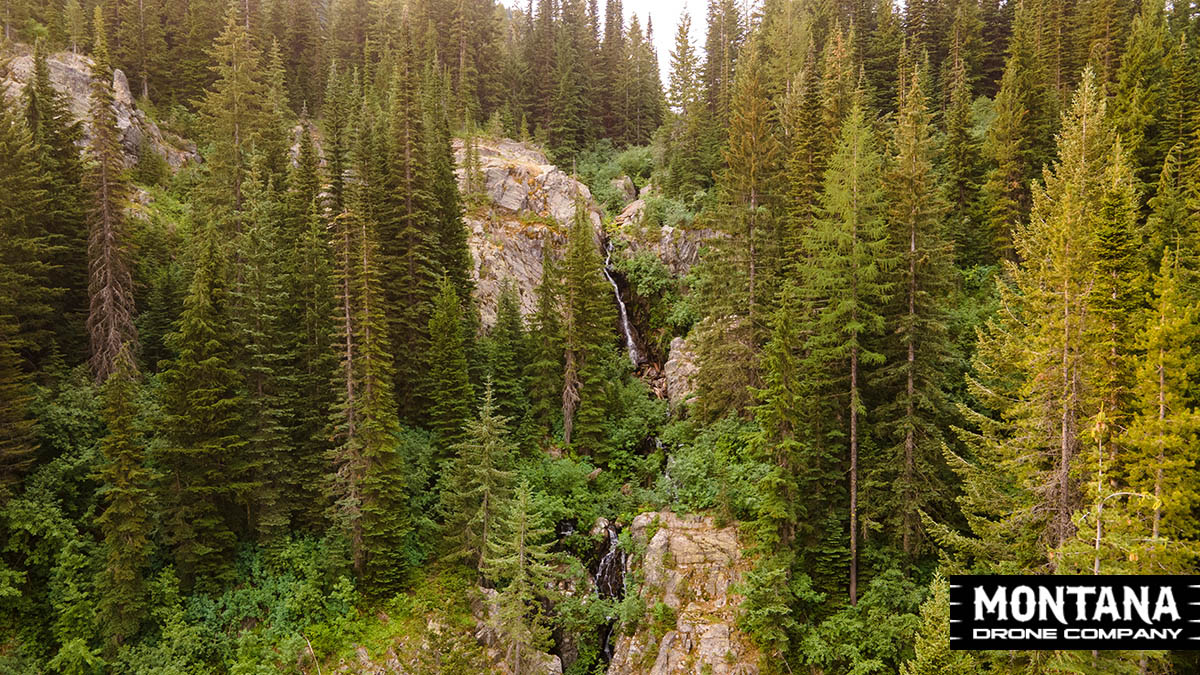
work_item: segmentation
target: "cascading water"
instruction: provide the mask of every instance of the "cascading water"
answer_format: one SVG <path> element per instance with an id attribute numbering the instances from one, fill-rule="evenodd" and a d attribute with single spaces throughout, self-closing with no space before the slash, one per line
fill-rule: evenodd
<path id="1" fill-rule="evenodd" d="M 619 600 L 623 598 L 625 591 L 625 578 L 627 555 L 619 546 L 619 530 L 610 523 L 605 523 L 605 530 L 607 539 L 605 551 L 596 566 L 594 577 L 597 593 L 601 598 Z M 600 657 L 607 663 L 611 661 L 614 648 L 612 642 L 613 633 L 616 626 L 615 616 L 608 616 L 606 624 L 602 630 L 603 634 Z"/>
<path id="2" fill-rule="evenodd" d="M 625 302 L 622 297 L 611 267 L 612 240 L 608 240 L 606 247 L 606 257 L 604 261 L 604 274 L 612 287 L 618 304 L 620 322 L 629 357 L 635 368 L 640 365 L 643 359 L 635 341 Z"/>

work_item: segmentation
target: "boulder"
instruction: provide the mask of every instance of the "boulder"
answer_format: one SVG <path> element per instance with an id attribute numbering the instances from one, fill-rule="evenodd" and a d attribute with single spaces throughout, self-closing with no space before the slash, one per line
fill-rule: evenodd
<path id="1" fill-rule="evenodd" d="M 162 130 L 135 105 L 125 74 L 117 68 L 113 77 L 114 99 L 113 106 L 127 166 L 136 164 L 140 145 L 145 143 L 162 157 L 173 170 L 198 157 L 195 145 Z M 82 122 L 85 148 L 90 135 L 89 104 L 91 85 L 91 58 L 70 52 L 58 52 L 47 56 L 47 64 L 52 85 L 65 96 L 72 115 Z M 0 71 L 0 91 L 12 97 L 19 97 L 25 86 L 33 77 L 33 57 L 29 47 L 16 44 L 11 60 Z"/>
<path id="2" fill-rule="evenodd" d="M 551 164 L 543 153 L 531 145 L 507 139 L 478 138 L 477 143 L 478 171 L 475 177 L 480 200 L 469 207 L 465 215 L 469 246 L 474 260 L 473 277 L 476 283 L 475 293 L 484 327 L 494 324 L 498 299 L 505 283 L 514 282 L 518 294 L 521 313 L 526 316 L 534 312 L 537 287 L 541 280 L 543 256 L 560 258 L 565 252 L 567 230 L 575 214 L 576 202 L 583 202 L 598 241 L 602 234 L 601 213 L 586 186 Z M 462 139 L 455 139 L 454 147 L 459 183 L 465 194 L 468 181 L 464 164 L 465 152 Z"/>
<path id="3" fill-rule="evenodd" d="M 630 177 L 625 174 L 611 180 L 610 182 L 612 186 L 622 197 L 625 202 L 629 202 L 635 200 L 638 195 L 636 187 Z"/>
<path id="4" fill-rule="evenodd" d="M 631 524 L 633 540 L 646 546 L 641 564 L 643 582 L 639 593 L 648 608 L 660 604 L 668 606 L 675 618 L 674 624 L 663 627 L 644 619 L 635 635 L 619 637 L 608 675 L 678 675 L 709 672 L 713 675 L 758 675 L 759 653 L 747 636 L 736 627 L 741 597 L 732 590 L 750 566 L 742 554 L 736 526 L 718 527 L 711 517 L 684 517 L 665 511 L 639 514 Z"/>
<path id="5" fill-rule="evenodd" d="M 664 373 L 666 384 L 666 392 L 671 410 L 678 410 L 695 390 L 694 378 L 699 371 L 699 367 L 696 361 L 696 354 L 685 338 L 675 337 L 671 342 L 667 361 L 664 366 Z"/>
<path id="6" fill-rule="evenodd" d="M 699 258 L 700 250 L 704 243 L 720 235 L 717 231 L 704 228 L 689 228 L 650 224 L 646 223 L 646 199 L 637 199 L 629 204 L 613 221 L 616 231 L 614 237 L 625 243 L 626 255 L 631 255 L 641 251 L 648 251 L 661 260 L 675 276 L 685 275 Z"/>

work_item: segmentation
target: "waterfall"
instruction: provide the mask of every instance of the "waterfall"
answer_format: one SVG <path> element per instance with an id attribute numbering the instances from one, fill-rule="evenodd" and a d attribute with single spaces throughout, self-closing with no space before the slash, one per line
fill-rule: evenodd
<path id="1" fill-rule="evenodd" d="M 606 256 L 604 262 L 604 274 L 612 287 L 618 304 L 620 322 L 629 357 L 635 368 L 642 362 L 642 356 L 635 341 L 629 319 L 626 305 L 621 295 L 618 285 L 612 272 L 611 265 L 612 241 L 608 240 L 606 247 Z"/>
<path id="2" fill-rule="evenodd" d="M 594 576 L 597 593 L 601 598 L 619 600 L 624 596 L 627 555 L 619 546 L 619 531 L 613 524 L 605 522 L 605 530 L 607 539 L 606 548 L 597 565 Z M 614 649 L 612 637 L 616 627 L 616 616 L 606 616 L 606 624 L 602 628 L 603 637 L 600 656 L 606 663 L 611 661 Z"/>

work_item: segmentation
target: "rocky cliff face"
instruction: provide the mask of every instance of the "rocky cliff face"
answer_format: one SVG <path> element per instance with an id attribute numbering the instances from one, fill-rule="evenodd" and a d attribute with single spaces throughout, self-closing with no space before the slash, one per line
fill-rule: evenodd
<path id="1" fill-rule="evenodd" d="M 456 138 L 454 146 L 460 188 L 469 201 L 465 220 L 475 267 L 474 274 L 483 326 L 494 324 L 497 300 L 504 284 L 510 279 L 517 287 L 522 314 L 527 315 L 534 311 L 536 288 L 541 279 L 543 255 L 561 257 L 565 251 L 567 229 L 574 215 L 576 200 L 584 203 L 599 238 L 602 225 L 601 214 L 586 186 L 552 164 L 541 151 L 527 144 L 505 139 L 478 141 L 479 170 L 470 180 L 464 167 L 465 153 L 462 141 Z"/>
<path id="2" fill-rule="evenodd" d="M 646 224 L 646 199 L 639 198 L 629 203 L 619 216 L 614 217 L 615 238 L 626 243 L 627 256 L 642 251 L 648 251 L 660 259 L 675 276 L 685 275 L 698 260 L 701 247 L 710 239 L 719 236 L 716 231 L 702 228 L 686 229 L 665 225 L 659 226 Z"/>
<path id="3" fill-rule="evenodd" d="M 646 548 L 641 562 L 631 561 L 631 572 L 642 571 L 641 598 L 659 620 L 645 619 L 634 635 L 620 637 L 608 671 L 608 675 L 674 675 L 708 673 L 712 675 L 757 675 L 759 655 L 748 637 L 735 626 L 741 597 L 732 590 L 749 566 L 740 548 L 736 526 L 718 528 L 711 517 L 681 517 L 666 511 L 659 513 L 644 513 L 636 517 L 631 525 L 633 540 Z"/>
<path id="4" fill-rule="evenodd" d="M 174 169 L 197 158 L 195 145 L 162 130 L 139 109 L 134 104 L 126 76 L 119 69 L 114 72 L 114 106 L 127 166 L 136 164 L 139 148 L 144 142 L 153 149 Z M 47 63 L 53 86 L 66 96 L 72 115 L 83 123 L 85 140 L 90 136 L 88 117 L 92 62 L 89 57 L 69 52 L 59 52 L 48 56 Z M 33 58 L 28 47 L 19 44 L 6 67 L 0 67 L 0 90 L 11 97 L 19 97 L 25 86 L 33 76 Z"/>

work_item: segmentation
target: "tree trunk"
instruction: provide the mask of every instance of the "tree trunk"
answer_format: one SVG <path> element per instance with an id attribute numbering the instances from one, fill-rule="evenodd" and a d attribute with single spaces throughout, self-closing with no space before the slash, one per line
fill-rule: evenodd
<path id="1" fill-rule="evenodd" d="M 856 605 L 857 575 L 857 470 L 858 455 L 857 416 L 858 393 L 857 386 L 858 364 L 858 349 L 856 345 L 851 350 L 850 385 L 850 467 L 849 480 L 850 502 L 850 568 L 849 589 L 851 605 Z"/>

